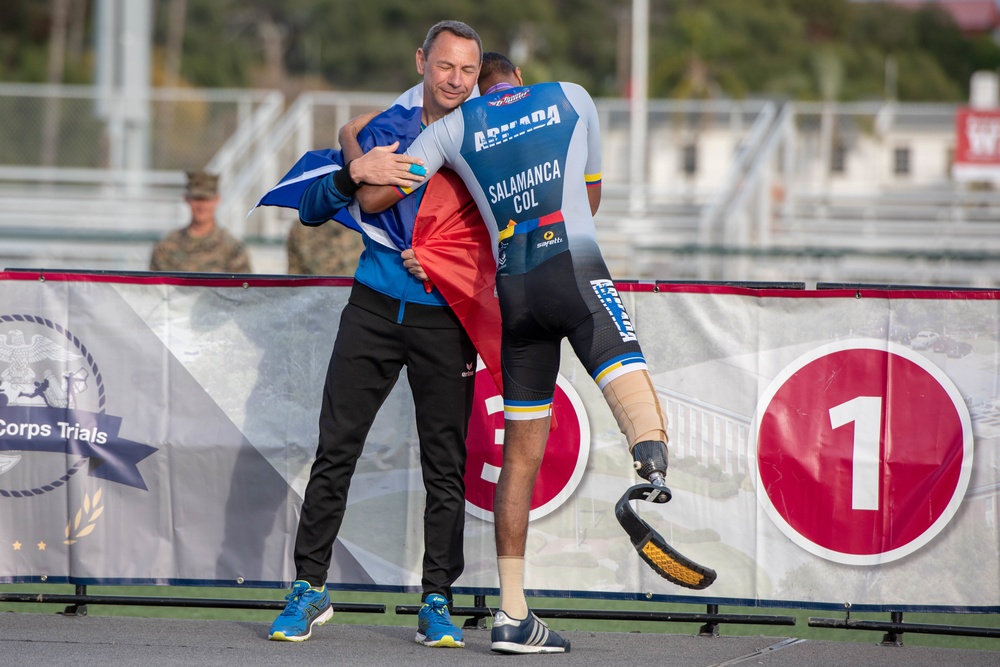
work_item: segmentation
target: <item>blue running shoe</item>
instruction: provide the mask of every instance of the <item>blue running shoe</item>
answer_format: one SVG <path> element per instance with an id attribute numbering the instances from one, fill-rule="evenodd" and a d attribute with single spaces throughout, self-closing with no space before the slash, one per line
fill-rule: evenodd
<path id="1" fill-rule="evenodd" d="M 308 582 L 301 580 L 294 582 L 291 592 L 286 596 L 287 605 L 270 627 L 269 640 L 300 642 L 310 639 L 313 626 L 321 626 L 332 617 L 333 612 L 326 585 L 320 590 L 312 588 Z"/>
<path id="2" fill-rule="evenodd" d="M 491 650 L 498 653 L 517 654 L 552 653 L 570 653 L 570 642 L 549 629 L 547 625 L 530 612 L 526 619 L 518 621 L 507 616 L 501 609 L 495 614 L 491 636 Z"/>
<path id="3" fill-rule="evenodd" d="M 440 594 L 431 594 L 426 597 L 423 606 L 418 615 L 418 630 L 415 641 L 429 647 L 460 648 L 464 647 L 463 631 L 452 623 L 448 607 L 448 601 Z"/>

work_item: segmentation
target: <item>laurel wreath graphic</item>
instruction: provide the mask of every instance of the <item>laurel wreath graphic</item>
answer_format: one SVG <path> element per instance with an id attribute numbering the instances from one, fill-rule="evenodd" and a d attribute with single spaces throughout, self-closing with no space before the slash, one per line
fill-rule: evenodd
<path id="1" fill-rule="evenodd" d="M 96 522 L 103 512 L 105 506 L 100 503 L 103 489 L 99 489 L 95 493 L 92 501 L 89 494 L 85 494 L 82 508 L 78 509 L 74 519 L 66 525 L 65 531 L 66 539 L 63 544 L 70 545 L 75 544 L 78 540 L 90 534 L 96 527 Z"/>

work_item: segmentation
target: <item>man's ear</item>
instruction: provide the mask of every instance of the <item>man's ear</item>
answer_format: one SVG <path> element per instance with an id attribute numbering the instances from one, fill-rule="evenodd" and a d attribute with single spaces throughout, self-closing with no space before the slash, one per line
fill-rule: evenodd
<path id="1" fill-rule="evenodd" d="M 418 48 L 415 55 L 417 73 L 422 76 L 424 75 L 425 55 L 422 48 Z"/>
<path id="2" fill-rule="evenodd" d="M 519 87 L 520 86 L 524 86 L 520 67 L 515 67 L 514 73 L 518 82 Z"/>

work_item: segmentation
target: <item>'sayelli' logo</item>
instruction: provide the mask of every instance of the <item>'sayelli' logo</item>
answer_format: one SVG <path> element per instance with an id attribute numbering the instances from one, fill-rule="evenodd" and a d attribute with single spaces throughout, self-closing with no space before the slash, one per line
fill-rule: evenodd
<path id="1" fill-rule="evenodd" d="M 121 418 L 107 414 L 105 388 L 98 363 L 86 346 L 71 330 L 47 318 L 21 314 L 0 314 L 0 360 L 0 499 L 22 499 L 35 497 L 60 489 L 89 462 L 89 477 L 144 490 L 148 489 L 136 465 L 156 451 L 154 447 L 120 437 Z M 71 544 L 93 531 L 103 510 L 102 490 L 85 495 L 79 508 L 65 527 L 65 544 Z M 13 547 L 19 551 L 19 541 Z"/>

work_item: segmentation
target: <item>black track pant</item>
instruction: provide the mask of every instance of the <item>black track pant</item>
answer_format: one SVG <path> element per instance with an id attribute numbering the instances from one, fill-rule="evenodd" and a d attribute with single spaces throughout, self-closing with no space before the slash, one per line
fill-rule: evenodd
<path id="1" fill-rule="evenodd" d="M 455 326 L 452 313 L 443 308 L 407 306 L 407 315 L 416 310 L 418 326 L 397 323 L 349 302 L 343 312 L 326 379 L 320 417 L 318 450 L 304 497 L 293 555 L 298 578 L 317 586 L 325 584 L 331 560 L 332 547 L 342 523 L 350 481 L 370 427 L 405 364 L 414 400 L 422 471 L 425 488 L 423 586 L 424 596 L 435 591 L 451 600 L 451 585 L 463 571 L 465 441 L 473 396 L 476 351 L 462 328 Z M 434 311 L 447 311 L 446 328 L 434 328 Z M 356 283 L 352 301 L 359 291 Z"/>

